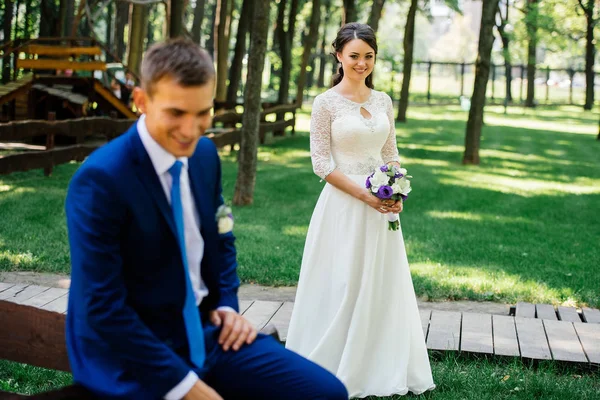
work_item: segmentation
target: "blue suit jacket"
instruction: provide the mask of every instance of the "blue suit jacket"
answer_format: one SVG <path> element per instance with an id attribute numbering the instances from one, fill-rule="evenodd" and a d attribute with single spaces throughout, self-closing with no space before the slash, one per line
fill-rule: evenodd
<path id="1" fill-rule="evenodd" d="M 103 398 L 160 399 L 187 375 L 190 369 L 187 341 L 182 313 L 185 294 L 185 276 L 171 209 L 157 175 L 134 124 L 126 133 L 98 149 L 83 163 L 71 181 L 66 201 L 66 212 L 71 254 L 72 271 L 66 330 L 68 352 L 75 381 L 90 389 Z M 215 214 L 222 202 L 220 161 L 215 147 L 209 139 L 202 138 L 189 162 L 190 184 L 200 218 L 201 234 L 205 242 L 204 256 L 201 265 L 201 275 L 210 293 L 199 306 L 204 318 L 209 311 L 221 306 L 229 306 L 238 311 L 237 291 L 239 284 L 233 233 L 219 235 Z"/>

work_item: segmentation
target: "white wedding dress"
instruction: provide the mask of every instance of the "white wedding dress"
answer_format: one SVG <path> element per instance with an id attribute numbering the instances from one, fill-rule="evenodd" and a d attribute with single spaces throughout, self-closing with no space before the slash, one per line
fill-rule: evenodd
<path id="1" fill-rule="evenodd" d="M 435 388 L 432 376 L 401 230 L 389 232 L 387 217 L 360 201 L 327 183 L 320 196 L 311 219 L 304 251 L 296 299 L 289 328 L 286 347 L 316 362 L 336 375 L 346 386 L 351 397 L 382 396 L 412 392 L 417 394 Z M 368 100 L 361 104 L 351 101 L 331 89 L 316 97 L 313 105 L 310 134 L 311 156 L 315 173 L 324 179 L 335 167 L 364 188 L 366 177 L 386 162 L 399 160 L 395 134 L 392 102 L 388 95 L 373 90 Z M 372 116 L 369 120 L 360 113 L 361 106 Z"/>

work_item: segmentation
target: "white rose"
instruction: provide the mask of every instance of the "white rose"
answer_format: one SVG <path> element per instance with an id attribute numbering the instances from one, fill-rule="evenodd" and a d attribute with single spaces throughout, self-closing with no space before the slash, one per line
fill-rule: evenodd
<path id="1" fill-rule="evenodd" d="M 228 216 L 226 217 L 219 218 L 218 223 L 218 230 L 219 234 L 224 234 L 232 231 L 234 224 L 233 219 Z"/>
<path id="2" fill-rule="evenodd" d="M 408 195 L 411 191 L 410 181 L 407 179 L 403 179 L 399 182 L 400 189 L 399 193 L 403 194 L 404 195 Z"/>
<path id="3" fill-rule="evenodd" d="M 378 170 L 374 173 L 373 177 L 369 178 L 372 186 L 378 188 L 383 185 L 387 185 L 389 182 L 389 178 L 387 174 Z"/>
<path id="4" fill-rule="evenodd" d="M 399 173 L 400 173 L 404 176 L 408 175 L 407 174 L 407 170 L 404 168 L 399 168 L 398 171 L 399 169 Z"/>
<path id="5" fill-rule="evenodd" d="M 393 191 L 394 195 L 395 194 L 401 193 L 402 189 L 400 182 L 395 182 L 391 187 Z"/>

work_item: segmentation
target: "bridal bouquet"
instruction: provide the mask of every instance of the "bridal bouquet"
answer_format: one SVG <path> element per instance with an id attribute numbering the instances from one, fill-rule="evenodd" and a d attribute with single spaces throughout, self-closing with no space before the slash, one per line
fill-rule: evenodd
<path id="1" fill-rule="evenodd" d="M 398 202 L 401 198 L 404 202 L 411 190 L 410 180 L 406 178 L 413 178 L 407 174 L 407 170 L 399 167 L 391 163 L 382 166 L 369 176 L 366 180 L 366 188 L 370 189 L 371 193 L 378 198 L 385 200 L 391 199 Z M 394 231 L 399 229 L 399 218 L 398 214 L 392 213 L 388 213 L 388 229 Z"/>

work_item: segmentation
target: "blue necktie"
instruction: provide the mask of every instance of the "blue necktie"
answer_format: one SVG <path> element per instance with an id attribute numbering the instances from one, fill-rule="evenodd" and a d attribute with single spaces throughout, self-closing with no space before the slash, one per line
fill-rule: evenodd
<path id="1" fill-rule="evenodd" d="M 180 175 L 183 163 L 177 160 L 169 170 L 173 180 L 171 190 L 171 206 L 177 231 L 177 236 L 181 252 L 184 269 L 186 285 L 186 293 L 183 314 L 189 346 L 191 361 L 199 368 L 203 366 L 205 359 L 205 354 L 204 339 L 199 310 L 197 306 L 194 293 L 189 275 L 189 270 L 185 243 L 184 228 L 183 211 L 180 186 Z"/>

